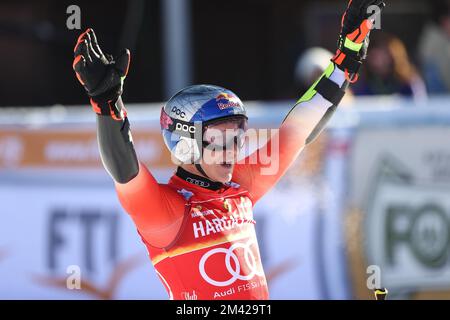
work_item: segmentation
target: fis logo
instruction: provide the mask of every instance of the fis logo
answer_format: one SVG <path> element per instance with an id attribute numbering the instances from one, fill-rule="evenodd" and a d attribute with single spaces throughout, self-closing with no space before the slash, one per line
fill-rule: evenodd
<path id="1" fill-rule="evenodd" d="M 216 101 L 218 106 L 221 110 L 232 107 L 237 107 L 241 106 L 240 100 L 235 96 L 227 93 L 221 93 L 216 97 Z"/>

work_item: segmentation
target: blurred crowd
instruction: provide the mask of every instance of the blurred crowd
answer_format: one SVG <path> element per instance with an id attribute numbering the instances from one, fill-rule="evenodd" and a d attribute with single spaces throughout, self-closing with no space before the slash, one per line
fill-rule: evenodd
<path id="1" fill-rule="evenodd" d="M 327 65 L 335 50 L 340 18 L 347 0 L 258 0 L 258 7 L 252 0 L 188 0 L 123 0 L 110 7 L 108 0 L 78 0 L 74 2 L 67 0 L 1 0 L 0 5 L 0 41 L 2 48 L 0 63 L 0 107 L 22 106 L 27 107 L 60 105 L 69 106 L 86 104 L 86 97 L 72 71 L 73 47 L 83 28 L 94 27 L 104 52 L 115 55 L 125 47 L 131 49 L 132 61 L 123 97 L 127 103 L 144 103 L 165 101 L 177 90 L 190 84 L 209 83 L 232 89 L 244 100 L 276 101 L 296 99 L 307 90 Z M 387 6 L 381 20 L 382 30 L 373 31 L 367 59 L 360 73 L 360 79 L 352 88 L 354 95 L 400 94 L 422 102 L 430 95 L 450 93 L 450 0 L 386 0 Z M 67 28 L 67 8 L 74 4 L 78 5 L 81 13 L 81 29 Z M 184 19 L 172 19 L 167 8 L 183 2 L 189 10 L 179 10 Z M 177 52 L 180 56 L 167 52 Z"/>
<path id="2" fill-rule="evenodd" d="M 418 39 L 416 52 L 409 53 L 400 37 L 384 31 L 372 33 L 368 56 L 360 75 L 358 82 L 352 86 L 352 94 L 357 95 L 390 95 L 395 94 L 410 97 L 419 102 L 426 100 L 429 94 L 445 94 L 450 92 L 450 1 L 434 1 L 431 18 L 425 25 Z M 315 47 L 304 51 L 297 61 L 295 72 L 295 78 L 301 92 L 305 91 L 327 66 L 333 53 L 321 47 Z M 413 56 L 418 63 L 413 63 Z"/>

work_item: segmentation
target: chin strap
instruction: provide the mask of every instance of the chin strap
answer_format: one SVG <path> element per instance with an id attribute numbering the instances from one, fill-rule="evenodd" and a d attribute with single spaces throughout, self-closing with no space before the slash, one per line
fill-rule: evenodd
<path id="1" fill-rule="evenodd" d="M 213 181 L 203 176 L 192 173 L 186 170 L 181 167 L 178 167 L 176 173 L 177 176 L 188 182 L 201 187 L 211 190 L 215 191 L 220 189 L 224 187 L 224 185 L 223 184 L 219 182 Z"/>
<path id="2" fill-rule="evenodd" d="M 203 175 L 207 178 L 210 179 L 208 175 L 207 175 L 203 169 L 200 164 L 196 163 L 195 166 L 196 169 Z"/>

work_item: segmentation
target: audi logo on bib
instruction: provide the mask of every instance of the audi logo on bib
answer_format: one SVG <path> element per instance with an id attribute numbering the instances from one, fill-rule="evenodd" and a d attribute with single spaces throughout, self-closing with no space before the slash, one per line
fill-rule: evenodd
<path id="1" fill-rule="evenodd" d="M 264 275 L 262 268 L 260 266 L 260 262 L 259 255 L 252 251 L 251 246 L 255 243 L 251 238 L 247 243 L 236 242 L 228 248 L 214 248 L 205 253 L 201 258 L 199 262 L 199 270 L 202 277 L 205 281 L 212 285 L 222 287 L 232 285 L 237 279 L 247 281 L 252 279 L 255 275 L 262 276 Z M 215 279 L 210 270 L 208 274 L 205 269 L 205 265 L 209 259 L 215 258 L 216 255 L 225 254 L 223 263 L 230 277 L 225 280 L 219 279 Z M 244 259 L 239 259 L 237 252 L 238 249 L 242 249 Z M 249 270 L 249 274 L 241 274 L 241 270 Z M 233 260 L 235 267 L 232 266 L 231 260 Z M 241 265 L 245 262 L 245 266 Z"/>

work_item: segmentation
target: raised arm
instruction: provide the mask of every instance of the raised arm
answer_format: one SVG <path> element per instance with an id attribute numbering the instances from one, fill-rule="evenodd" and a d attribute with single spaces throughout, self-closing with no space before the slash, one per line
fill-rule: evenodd
<path id="1" fill-rule="evenodd" d="M 92 29 L 88 29 L 80 35 L 74 50 L 75 59 L 73 64 L 73 68 L 79 81 L 84 87 L 89 97 L 93 109 L 97 116 L 97 133 L 101 158 L 105 168 L 115 181 L 122 184 L 128 182 L 138 174 L 139 167 L 131 136 L 130 128 L 126 112 L 121 97 L 123 90 L 123 83 L 128 71 L 130 60 L 130 53 L 126 48 L 115 58 L 105 55 L 98 44 L 95 34 Z"/>
<path id="2" fill-rule="evenodd" d="M 100 153 L 103 165 L 114 181 L 119 199 L 124 209 L 130 214 L 140 233 L 147 242 L 160 246 L 167 245 L 172 239 L 172 235 L 176 233 L 181 223 L 180 215 L 169 213 L 167 201 L 167 192 L 163 196 L 161 187 L 143 164 L 139 163 L 134 148 L 127 113 L 122 101 L 123 84 L 130 64 L 130 53 L 126 48 L 116 57 L 105 55 L 98 44 L 93 29 L 87 29 L 78 39 L 74 50 L 75 56 L 73 68 L 79 81 L 84 87 L 89 97 L 93 109 L 97 116 L 97 134 Z M 181 211 L 178 207 L 174 212 L 182 214 L 184 209 L 181 204 Z"/>
<path id="3" fill-rule="evenodd" d="M 357 81 L 359 68 L 365 58 L 369 42 L 369 36 L 374 20 L 370 15 L 375 5 L 381 11 L 384 7 L 382 0 L 350 0 L 347 8 L 343 16 L 336 55 L 332 58 L 329 66 L 321 76 L 297 102 L 287 115 L 277 133 L 272 136 L 268 143 L 256 151 L 236 166 L 233 179 L 248 189 L 252 195 L 255 202 L 271 188 L 284 174 L 306 145 L 314 140 L 324 128 L 342 99 L 349 84 Z"/>

